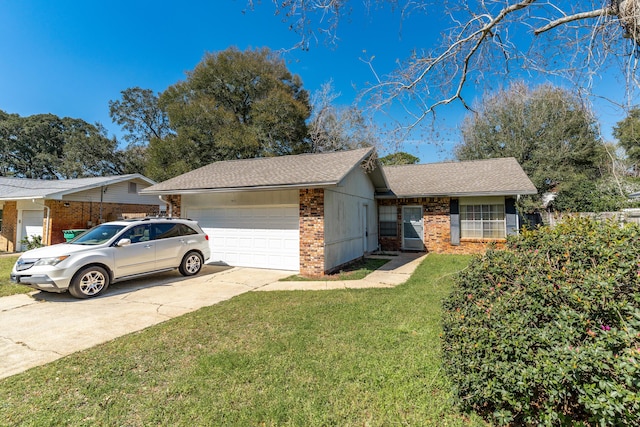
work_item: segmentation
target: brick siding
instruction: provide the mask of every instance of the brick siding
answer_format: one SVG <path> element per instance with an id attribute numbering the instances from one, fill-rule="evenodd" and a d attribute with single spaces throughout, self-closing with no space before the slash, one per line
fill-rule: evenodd
<path id="1" fill-rule="evenodd" d="M 122 218 L 126 214 L 137 214 L 147 216 L 159 215 L 158 205 L 105 203 L 93 202 L 70 202 L 51 200 L 46 200 L 45 205 L 50 209 L 48 224 L 46 218 L 46 210 L 43 208 L 43 233 L 43 244 L 50 245 L 66 242 L 62 230 L 75 229 L 86 229 L 100 223 L 100 218 L 105 222 Z M 16 242 L 18 225 L 17 220 L 18 214 L 16 201 L 4 202 L 2 229 L 0 233 L 0 251 L 13 252 L 19 249 Z"/>
<path id="2" fill-rule="evenodd" d="M 4 202 L 3 211 L 2 229 L 0 231 L 0 251 L 13 252 L 17 249 L 15 248 L 17 220 L 17 202 L 13 201 Z"/>
<path id="3" fill-rule="evenodd" d="M 473 239 L 461 239 L 460 245 L 452 245 L 450 234 L 450 197 L 440 198 L 416 198 L 394 199 L 378 199 L 378 206 L 398 206 L 398 214 L 397 237 L 379 237 L 381 250 L 390 251 L 400 251 L 402 247 L 402 206 L 423 206 L 424 241 L 426 252 L 450 254 L 475 254 L 485 252 L 490 242 L 489 240 Z M 505 242 L 501 239 L 493 243 L 498 247 L 503 247 Z"/>
<path id="4" fill-rule="evenodd" d="M 325 250 L 324 215 L 324 189 L 305 189 L 299 191 L 299 209 L 300 213 L 299 217 L 300 239 L 300 275 L 315 277 L 325 275 L 325 264 L 324 260 Z"/>
<path id="5" fill-rule="evenodd" d="M 171 205 L 167 209 L 167 216 L 171 211 L 171 216 L 177 218 L 181 217 L 181 195 L 172 195 L 168 196 L 163 196 L 163 199 L 167 201 Z"/>

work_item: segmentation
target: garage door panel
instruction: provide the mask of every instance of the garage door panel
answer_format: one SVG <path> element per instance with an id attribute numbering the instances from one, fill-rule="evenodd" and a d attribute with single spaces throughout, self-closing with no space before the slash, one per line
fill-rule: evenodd
<path id="1" fill-rule="evenodd" d="M 198 221 L 203 229 L 208 234 L 212 253 L 211 261 L 221 261 L 230 265 L 293 270 L 299 270 L 299 229 L 298 210 L 297 206 L 285 207 L 261 207 L 252 208 L 225 208 L 195 209 L 189 210 L 187 206 L 185 210 L 188 217 Z"/>
<path id="2" fill-rule="evenodd" d="M 239 249 L 246 250 L 251 250 L 253 247 L 253 239 L 249 237 L 242 237 L 238 239 L 238 245 Z M 233 239 L 228 239 L 229 242 Z"/>
<path id="3" fill-rule="evenodd" d="M 230 236 L 225 236 L 224 241 L 224 246 L 228 248 L 234 249 L 236 250 L 241 248 L 241 244 L 240 239 L 231 238 Z"/>
<path id="4" fill-rule="evenodd" d="M 286 239 L 284 242 L 284 248 L 287 249 L 294 249 L 299 250 L 299 243 L 297 240 L 291 239 Z"/>
<path id="5" fill-rule="evenodd" d="M 277 249 L 279 250 L 284 249 L 284 242 L 281 240 L 270 240 L 269 243 L 269 249 Z"/>
<path id="6" fill-rule="evenodd" d="M 263 252 L 268 250 L 269 248 L 269 240 L 266 238 L 255 238 L 253 241 L 253 248 L 258 252 Z"/>

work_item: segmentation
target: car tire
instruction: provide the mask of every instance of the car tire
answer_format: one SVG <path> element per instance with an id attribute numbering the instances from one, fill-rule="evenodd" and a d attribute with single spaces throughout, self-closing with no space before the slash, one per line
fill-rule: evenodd
<path id="1" fill-rule="evenodd" d="M 81 270 L 74 276 L 68 289 L 71 295 L 77 298 L 84 299 L 97 296 L 103 293 L 107 288 L 109 284 L 109 276 L 107 272 L 104 268 L 97 266 L 90 266 Z"/>
<path id="2" fill-rule="evenodd" d="M 196 274 L 201 270 L 203 263 L 203 257 L 197 252 L 193 251 L 186 254 L 183 258 L 179 267 L 179 272 L 184 276 L 192 276 Z"/>

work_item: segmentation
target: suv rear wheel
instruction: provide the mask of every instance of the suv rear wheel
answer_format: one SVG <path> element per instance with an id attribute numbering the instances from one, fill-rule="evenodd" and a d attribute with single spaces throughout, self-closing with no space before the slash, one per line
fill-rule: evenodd
<path id="1" fill-rule="evenodd" d="M 69 291 L 72 296 L 83 299 L 97 296 L 106 290 L 109 284 L 109 276 L 104 268 L 97 266 L 89 266 L 79 271 L 74 277 L 69 288 Z"/>
<path id="2" fill-rule="evenodd" d="M 193 251 L 186 254 L 181 263 L 179 267 L 179 272 L 184 276 L 191 276 L 197 274 L 201 270 L 203 262 L 203 257 L 197 252 Z"/>

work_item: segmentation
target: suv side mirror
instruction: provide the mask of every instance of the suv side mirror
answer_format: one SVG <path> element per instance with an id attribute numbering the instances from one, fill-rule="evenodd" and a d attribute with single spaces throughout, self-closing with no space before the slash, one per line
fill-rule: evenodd
<path id="1" fill-rule="evenodd" d="M 127 238 L 122 238 L 124 239 L 120 239 L 117 243 L 116 246 L 120 247 L 127 246 L 131 244 L 131 240 Z"/>

